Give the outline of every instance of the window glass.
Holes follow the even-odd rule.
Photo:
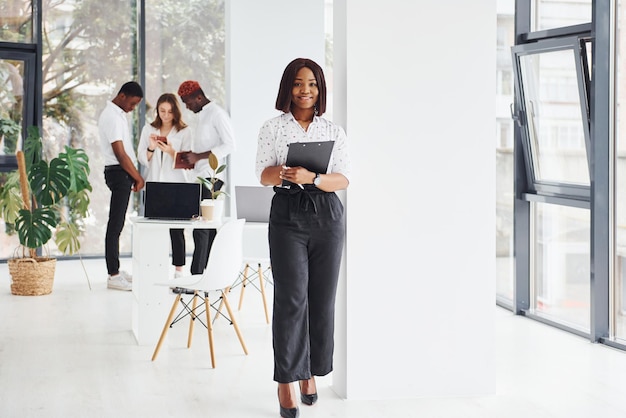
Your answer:
[[[519,58],[528,136],[534,176],[534,181],[548,183],[562,183],[589,186],[590,182],[585,137],[587,121],[580,108],[586,109],[586,104],[581,103],[576,68],[577,61],[574,49],[565,49],[524,55]]]
[[[495,143],[496,171],[496,264],[497,268],[496,277],[496,297],[502,304],[513,306],[514,288],[513,229],[514,181],[513,145],[514,139],[513,121],[510,112],[510,108],[513,101],[513,88],[512,69],[510,49],[514,42],[514,2],[510,0],[498,0],[497,14],[496,73],[496,139]]]
[[[0,155],[15,155],[16,150],[21,149],[21,137],[23,112],[24,80],[24,62],[19,60],[6,60],[0,59]]]
[[[28,0],[2,0],[0,3],[0,41],[16,43],[33,43],[32,20],[32,1]]]
[[[189,79],[198,81],[209,99],[226,109],[225,62],[225,40],[224,17],[225,9],[223,0],[191,0],[183,2],[176,0],[146,0],[146,103],[147,107],[146,122],[151,122],[155,118],[154,107],[159,96],[164,93],[176,93],[180,84]],[[195,115],[187,110],[181,102],[184,120],[193,128],[195,124]]]
[[[99,115],[107,101],[111,100],[124,82],[136,79],[136,52],[135,10],[132,2],[120,0],[76,0],[74,1],[44,2],[43,13],[43,30],[45,34],[42,47],[43,95],[43,129],[44,147],[48,158],[55,155],[66,145],[84,148],[90,159],[90,180],[93,190],[90,194],[90,215],[80,227],[83,231],[81,253],[85,255],[104,253],[104,239],[108,217],[110,192],[104,182],[104,165],[100,149],[97,123]],[[120,253],[131,253],[131,229],[127,223],[120,242]],[[59,255],[51,240],[47,250],[52,254]],[[131,207],[128,217],[135,212]],[[130,114],[129,121],[134,117]]]
[[[531,23],[532,27],[532,31],[538,31],[592,22],[592,0],[534,0],[531,4],[531,11],[533,18]]]
[[[534,274],[532,298],[534,313],[588,333],[590,325],[590,210],[540,203],[533,203],[535,230],[534,252]]]

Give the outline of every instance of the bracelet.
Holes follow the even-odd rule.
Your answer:
[[[152,153],[156,150],[148,148],[147,148],[147,151],[151,153]]]

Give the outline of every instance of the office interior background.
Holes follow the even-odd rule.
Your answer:
[[[347,129],[354,161],[354,176],[346,197],[348,233],[339,308],[337,384],[347,397],[387,397],[419,394],[488,393],[493,389],[493,301],[514,311],[601,343],[624,349],[624,203],[624,135],[620,129],[624,58],[620,33],[625,18],[621,1],[497,1],[479,5],[454,0],[444,8],[435,1],[409,5],[402,1],[276,1],[200,1],[149,0],[100,2],[93,0],[11,0],[0,3],[0,92],[1,163],[4,171],[11,169],[25,126],[41,124],[48,149],[54,152],[67,143],[85,148],[91,159],[91,215],[84,225],[83,256],[101,257],[108,200],[99,155],[96,122],[100,110],[125,80],[136,79],[145,86],[146,99],[132,116],[135,135],[154,114],[153,104],[162,92],[175,92],[181,80],[198,79],[211,98],[231,112],[239,146],[229,161],[228,186],[256,184],[253,172],[256,133],[262,121],[274,115],[273,104],[282,69],[293,57],[307,55],[324,66],[332,95],[329,117]],[[395,333],[383,318],[364,323],[381,286],[404,289],[403,300],[381,306],[395,313],[407,335]],[[416,349],[428,353],[434,361],[407,366],[425,379],[408,383],[395,372]],[[364,387],[372,354],[380,350],[395,357],[373,371],[395,383]],[[0,259],[11,257],[18,243],[9,226],[2,224]],[[440,347],[458,347],[458,341],[467,341],[447,371],[436,370],[445,360]],[[130,254],[132,228],[125,228],[121,251]],[[415,345],[416,335],[439,342],[436,349]],[[141,210],[138,195],[129,211],[129,217]],[[369,343],[374,330],[385,343]],[[471,48],[458,48],[471,33]],[[194,115],[185,111],[184,118],[193,127]],[[560,41],[574,38],[579,42],[563,47]]]

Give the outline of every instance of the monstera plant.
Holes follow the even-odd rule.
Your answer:
[[[79,251],[82,219],[88,215],[89,193],[92,189],[88,178],[89,172],[89,159],[84,150],[65,146],[64,151],[48,161],[43,156],[43,143],[37,127],[30,127],[24,145],[24,152],[17,151],[18,171],[10,174],[5,183],[0,189],[0,213],[9,227],[14,227],[23,250],[21,256],[8,261],[10,273],[14,263],[20,259],[28,259],[36,264],[42,257],[37,256],[37,249],[44,246],[53,238],[59,250],[65,254],[73,254]],[[37,290],[13,294],[48,294],[51,288],[41,292]],[[16,286],[14,277],[13,291]]]

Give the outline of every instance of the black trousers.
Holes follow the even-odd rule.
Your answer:
[[[105,237],[105,257],[108,274],[118,274],[120,265],[119,258],[119,239],[124,226],[125,218],[129,202],[132,187],[134,183],[132,177],[119,165],[105,166],[104,174],[106,185],[111,191],[109,215]]]
[[[184,229],[170,229],[170,233],[172,254],[172,265],[177,266],[184,266],[186,261],[186,250],[184,233]]]
[[[216,235],[217,231],[213,229],[194,229],[192,233],[194,241],[194,248],[191,265],[191,274],[202,274],[206,268],[211,247]],[[211,199],[211,193],[204,185],[202,188],[202,199]],[[215,191],[219,191],[224,184],[221,180],[217,180],[214,186]]]
[[[312,375],[323,376],[333,371],[335,297],[345,235],[344,207],[335,193],[327,193],[311,186],[304,190],[275,188],[276,193],[272,201],[269,226],[269,242],[274,288],[273,320],[272,324],[274,356],[274,380],[283,383],[309,379]]]

